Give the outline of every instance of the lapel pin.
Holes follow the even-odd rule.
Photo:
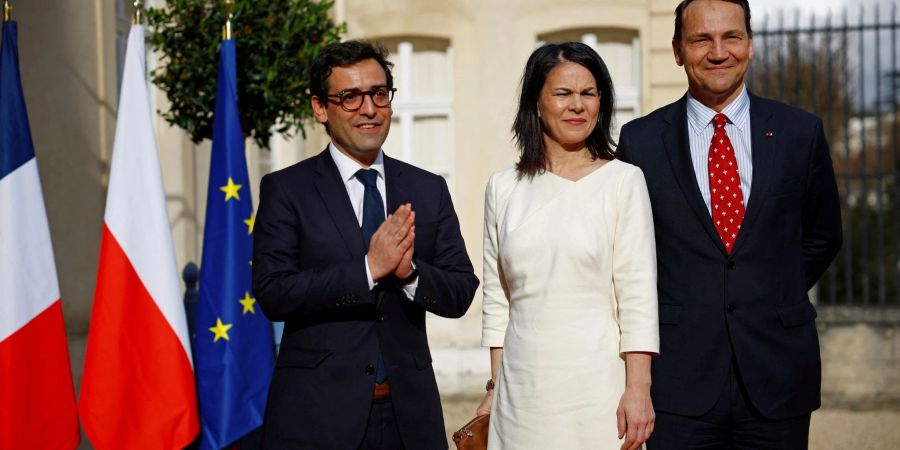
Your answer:
[[[765,134],[766,137],[773,137],[774,135],[775,134],[771,131],[767,131]]]

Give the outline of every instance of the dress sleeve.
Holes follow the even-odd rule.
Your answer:
[[[498,207],[497,190],[497,174],[489,180],[485,193],[483,259],[483,268],[482,345],[486,347],[503,347],[506,330],[509,320],[509,304],[508,291],[505,286],[499,256],[499,244],[498,235],[499,227],[497,211]]]
[[[642,172],[633,165],[620,180],[616,195],[617,216],[613,246],[613,279],[617,308],[617,314],[621,337],[620,344],[620,352],[659,352],[658,310],[657,293],[657,271],[654,227],[648,192]]]

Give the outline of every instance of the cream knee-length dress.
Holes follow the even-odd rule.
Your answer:
[[[618,440],[615,413],[625,385],[624,351],[659,352],[657,308],[655,244],[651,209],[644,177],[638,168],[614,159],[575,182],[547,172],[518,180],[514,168],[494,174],[489,181],[485,199],[483,347],[504,347],[494,395],[488,445],[489,450],[567,449],[618,449],[622,441]]]

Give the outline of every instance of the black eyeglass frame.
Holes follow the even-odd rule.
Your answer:
[[[362,91],[356,88],[343,90],[336,93],[326,95],[329,102],[340,106],[345,112],[354,112],[359,110],[363,105],[365,101],[365,96],[369,96],[375,106],[381,108],[386,107],[391,105],[396,88],[389,88],[385,86],[376,86],[366,91]],[[358,105],[354,107],[349,107],[344,97],[349,94],[359,95]],[[384,90],[388,92],[387,102],[383,104],[379,104],[375,95],[379,90]]]

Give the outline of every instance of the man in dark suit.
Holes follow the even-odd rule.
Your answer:
[[[768,449],[799,449],[807,447],[810,413],[820,406],[821,369],[814,308],[806,295],[830,264],[842,244],[839,202],[829,150],[820,119],[799,109],[748,94],[743,80],[754,50],[748,0],[684,0],[677,7],[673,48],[677,64],[684,67],[690,85],[686,96],[623,127],[617,156],[643,169],[651,198],[656,234],[661,352],[653,362],[651,395],[657,413],[655,429],[648,442],[649,449],[725,448]]]
[[[269,396],[263,430],[263,447],[272,450],[301,449],[358,449],[447,449],[442,412],[426,335],[425,311],[457,319],[467,311],[478,285],[460,233],[458,221],[443,178],[386,156],[381,149],[391,124],[392,77],[384,48],[367,42],[353,41],[326,46],[311,67],[312,105],[316,119],[325,126],[332,140],[328,148],[317,156],[262,178],[260,204],[255,224],[253,272],[254,291],[261,308],[271,320],[286,322]]]

